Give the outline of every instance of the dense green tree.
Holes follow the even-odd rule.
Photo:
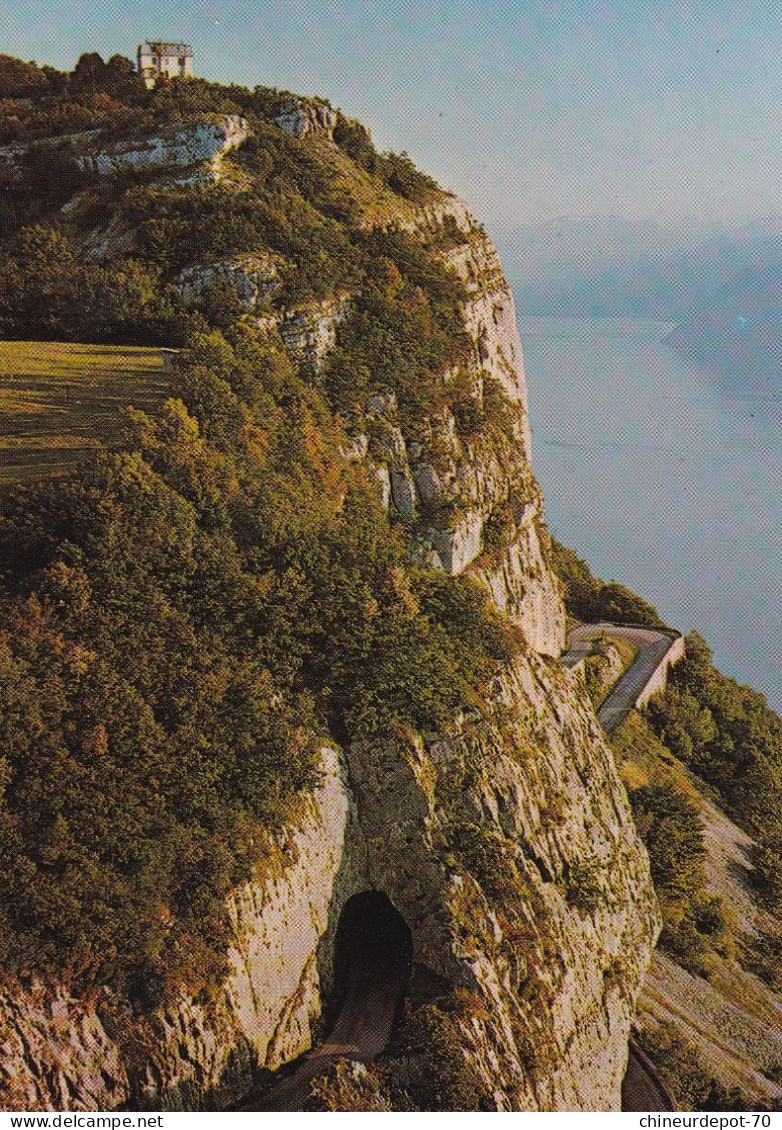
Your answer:
[[[124,103],[134,104],[145,99],[146,89],[144,82],[139,75],[133,62],[129,59],[118,54],[113,54],[106,64],[102,82],[104,91],[112,97]]]
[[[563,585],[565,605],[570,616],[588,622],[594,622],[602,620],[664,628],[667,626],[653,607],[637,594],[614,581],[606,583],[593,575],[587,563],[571,550],[552,538],[554,568]]]
[[[70,87],[73,93],[79,95],[86,93],[94,93],[104,88],[106,69],[106,65],[100,55],[95,52],[81,54],[72,73]]]
[[[779,913],[782,908],[782,861],[777,847],[767,847],[763,845],[757,845],[752,852],[752,881],[764,904],[774,912]]]
[[[48,76],[58,74],[51,68],[41,68],[34,62],[26,62],[0,53],[0,99],[28,99],[50,92],[56,84]]]
[[[763,695],[722,674],[711,664],[711,653],[701,637],[693,633],[687,637],[685,659],[671,671],[667,691],[651,705],[650,720],[661,739],[679,756],[719,791],[730,813],[744,826],[768,845],[777,844],[782,824],[782,796],[780,792],[780,773],[782,769],[782,721],[768,706]]]
[[[670,896],[691,896],[698,892],[703,883],[703,861],[705,854],[702,829],[697,810],[691,801],[679,790],[672,785],[665,783],[647,786],[634,790],[631,794],[634,815],[641,834],[649,850],[653,877],[658,890]]]

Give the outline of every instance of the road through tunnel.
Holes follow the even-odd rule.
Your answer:
[[[412,936],[408,925],[386,895],[379,891],[369,890],[353,896],[345,903],[337,923],[334,954],[334,990],[331,1011],[333,1018],[327,1037],[295,1063],[283,1068],[261,1094],[251,1094],[236,1110],[302,1110],[312,1082],[334,1060],[345,1057],[369,1062],[388,1048],[410,978],[413,949]]]
[[[329,1042],[353,1042],[359,1031],[364,1052],[370,1055],[378,1054],[388,1043],[395,1013],[402,999],[410,977],[413,949],[412,935],[408,925],[387,896],[380,891],[370,890],[352,896],[343,907],[337,926],[334,957],[334,1002],[340,1010]]]

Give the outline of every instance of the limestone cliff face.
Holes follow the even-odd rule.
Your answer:
[[[473,435],[446,406],[411,430],[391,393],[376,393],[353,424],[347,458],[362,462],[425,559],[451,574],[470,572],[523,631],[528,648],[493,684],[482,712],[454,718],[441,734],[402,732],[323,751],[321,785],[302,805],[298,821],[271,851],[267,868],[230,897],[230,973],[207,1005],[184,998],[144,1017],[102,990],[78,1000],[61,985],[35,978],[9,985],[0,996],[0,1097],[10,1109],[179,1108],[222,1107],[249,1089],[253,1067],[275,1068],[311,1045],[333,979],[334,939],[341,909],[350,896],[370,888],[385,892],[411,927],[415,967],[437,977],[465,1006],[456,1016],[464,1055],[489,1105],[499,1110],[618,1110],[633,1007],[659,926],[646,855],[634,829],[623,788],[582,685],[559,668],[565,618],[550,561],[540,493],[532,472],[523,366],[512,298],[491,243],[460,201],[444,193],[431,203],[384,219],[427,240],[443,235],[441,256],[466,284],[463,324],[472,354],[447,380],[466,382],[473,404],[491,423]],[[282,339],[292,357],[317,374],[350,308],[349,294],[265,316],[255,308],[277,285],[274,262],[247,259],[203,266],[178,280],[185,293],[237,272],[246,315]],[[276,123],[303,144],[331,146],[334,122],[324,107],[292,100]],[[223,152],[239,134],[209,135]],[[503,406],[493,424],[489,412],[499,386]]]
[[[617,1110],[632,1011],[657,929],[656,906],[646,863],[610,753],[578,688],[552,661],[532,654],[496,681],[486,714],[456,718],[450,734],[405,734],[351,745],[343,754],[324,750],[322,783],[270,865],[270,874],[237,890],[230,902],[232,972],[208,1007],[184,999],[142,1019],[109,995],[84,1001],[37,980],[10,987],[1,999],[4,1023],[1,1080],[5,1105],[26,1109],[132,1106],[172,1109],[222,1106],[249,1089],[253,1065],[275,1068],[307,1048],[332,977],[334,932],[341,908],[351,895],[370,888],[386,892],[412,929],[415,963],[462,991],[473,1004],[460,1023],[466,1056],[499,1110]],[[481,863],[487,850],[493,871]]]
[[[337,120],[337,113],[327,104],[306,99],[292,97],[286,100],[274,121],[285,132],[294,137],[300,138],[319,133],[331,140]]]
[[[461,1022],[466,1053],[497,1109],[558,1110],[616,1110],[626,1061],[626,1040],[633,1003],[657,930],[656,905],[645,862],[610,754],[576,689],[551,661],[533,655],[507,672],[495,685],[488,718],[462,718],[452,734],[378,741],[352,748],[348,755],[372,886],[387,891],[412,928],[418,961],[475,995],[480,1003]]]
[[[83,169],[103,176],[127,169],[148,170],[156,167],[171,169],[193,166],[204,166],[204,172],[217,173],[221,159],[228,152],[238,147],[248,136],[248,123],[238,115],[207,115],[202,119],[162,130],[158,136],[149,137],[140,144],[135,139],[116,143],[108,148],[98,147],[88,134],[76,139],[76,162]]]
[[[103,177],[126,171],[161,171],[169,173],[188,168],[195,182],[219,179],[221,162],[225,155],[240,146],[248,137],[248,122],[238,114],[206,114],[188,121],[163,127],[157,134],[139,138],[133,137],[107,145],[102,144],[99,130],[89,130],[27,145],[23,143],[0,148],[0,167],[10,174],[19,166],[30,149],[36,146],[50,147],[53,154],[71,157],[80,170]]]
[[[368,439],[360,438],[386,500],[408,524],[429,561],[455,576],[468,570],[486,585],[498,607],[522,627],[531,646],[538,651],[558,656],[564,643],[564,616],[557,584],[549,563],[549,542],[543,521],[542,498],[531,469],[531,447],[525,378],[513,298],[490,239],[460,199],[446,195],[438,204],[421,209],[415,220],[404,220],[400,225],[426,238],[444,229],[458,233],[458,243],[441,253],[445,263],[464,282],[468,298],[463,308],[463,325],[472,345],[472,357],[449,378],[469,380],[476,409],[485,411],[495,382],[514,408],[496,427],[485,428],[473,437],[460,435],[452,410],[446,406],[421,425],[414,439],[404,433],[392,395],[377,395],[370,400],[366,420]]]

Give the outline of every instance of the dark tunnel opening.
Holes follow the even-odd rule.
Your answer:
[[[344,904],[338,923],[335,942],[334,973],[334,995],[339,1006],[349,991],[354,991],[370,984],[384,984],[391,990],[397,987],[400,993],[404,991],[410,976],[413,951],[412,935],[407,923],[385,894],[379,891],[369,890],[353,896]]]
[[[325,1036],[309,1052],[277,1071],[257,1093],[235,1108],[242,1110],[304,1110],[311,1081],[323,1073],[334,1060],[344,1057],[370,1062],[387,1050],[398,1030],[411,973],[413,952],[412,935],[407,923],[385,894],[373,889],[353,896],[346,902],[338,919],[334,944],[334,991],[326,1005],[324,1017]]]

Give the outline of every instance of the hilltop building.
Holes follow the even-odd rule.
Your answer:
[[[193,73],[193,54],[190,45],[183,43],[152,41],[147,41],[138,47],[137,55],[138,61],[138,71],[148,88],[152,87],[159,77],[191,77]]]

